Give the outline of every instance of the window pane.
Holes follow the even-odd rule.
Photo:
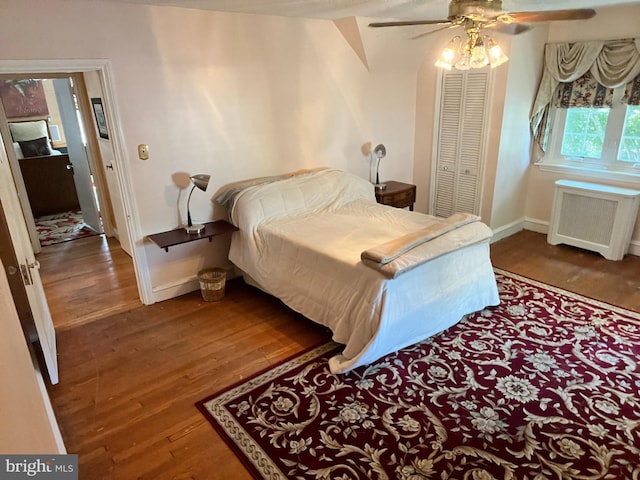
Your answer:
[[[627,106],[627,110],[619,148],[618,159],[622,161],[626,161],[636,163],[640,163],[640,106]]]
[[[567,156],[571,156],[597,158],[601,158],[606,128],[609,112],[609,108],[569,108],[567,110],[564,134],[561,149],[561,154]]]

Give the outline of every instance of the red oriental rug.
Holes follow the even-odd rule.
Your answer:
[[[81,211],[78,210],[43,216],[35,218],[36,227],[40,243],[42,247],[86,237],[100,235],[84,223]]]
[[[640,479],[640,315],[508,273],[496,270],[502,305],[485,309],[432,338],[343,375],[329,374],[327,361],[340,347],[331,343],[301,355],[197,404],[197,405],[256,478],[273,479],[516,479],[520,480],[569,479]]]

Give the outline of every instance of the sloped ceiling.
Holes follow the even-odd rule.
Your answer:
[[[427,38],[422,38],[426,32],[443,29],[437,25],[383,29],[370,29],[366,27],[371,20],[447,19],[449,0],[75,0],[73,1],[121,3],[185,8],[236,13],[332,20],[345,39],[368,70],[382,66],[380,60],[372,56],[372,52],[384,58],[384,68],[394,67],[393,60],[397,59],[398,65],[410,68],[419,66],[425,49],[420,46],[430,42]],[[502,6],[505,11],[537,11],[582,8],[601,8],[633,4],[640,5],[640,0],[502,0]],[[420,39],[420,41],[404,42],[401,49],[396,48],[398,41]],[[391,49],[393,55],[381,55]],[[398,51],[402,52],[401,58],[396,58]]]
[[[447,18],[449,0],[93,0],[100,1],[179,7],[230,12],[325,19],[334,20],[353,16],[379,18],[418,19],[436,19]],[[630,4],[640,4],[640,1],[624,0],[503,0],[503,9],[509,11],[533,11],[580,8],[594,8]]]
[[[345,17],[347,18],[337,19],[333,21],[343,36],[360,59],[366,68],[369,69],[368,61],[367,61],[365,48],[362,39],[356,17]]]

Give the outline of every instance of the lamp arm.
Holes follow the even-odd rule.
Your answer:
[[[381,158],[381,157],[378,156],[377,158],[378,158],[376,170],[376,185],[378,185],[380,184],[379,175],[379,166]]]
[[[191,190],[188,197],[187,206],[187,214],[188,226],[191,227],[193,226],[190,213],[190,202],[191,196],[193,192],[196,187],[196,185],[194,185]]]

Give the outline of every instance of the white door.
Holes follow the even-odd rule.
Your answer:
[[[16,189],[8,162],[6,151],[3,144],[0,148],[0,199],[5,215],[9,232],[17,259],[20,267],[20,271],[31,309],[50,380],[54,384],[58,383],[58,373],[56,339],[55,331],[45,296],[39,273],[39,264],[35,257],[21,209]]]
[[[54,90],[64,129],[68,151],[69,159],[73,168],[73,176],[79,202],[82,211],[83,221],[95,231],[99,233],[103,231],[95,195],[93,189],[93,185],[88,154],[81,132],[70,82],[68,78],[53,80]]]

